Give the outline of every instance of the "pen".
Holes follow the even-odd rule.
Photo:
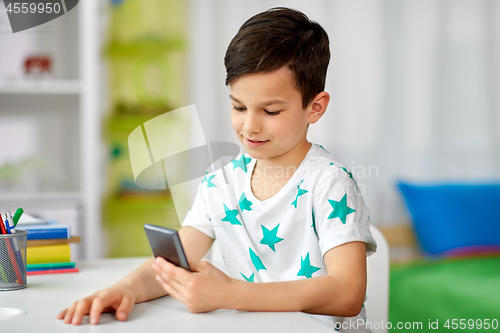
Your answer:
[[[19,243],[17,238],[15,236],[12,240],[14,247],[14,254],[16,258],[17,263],[20,270],[21,270],[22,276],[24,276],[25,272],[25,267],[24,263],[20,249]]]
[[[4,223],[2,218],[2,214],[0,212],[0,230],[1,234],[7,234],[7,231],[6,231]]]
[[[22,216],[23,212],[24,212],[22,208],[18,208],[15,213],[13,217],[14,225],[14,227],[16,227],[21,216]]]
[[[0,274],[5,282],[8,282],[9,280],[7,276],[3,267],[3,261],[0,260]],[[6,232],[1,215],[2,215],[0,212],[0,234],[5,234]],[[0,255],[2,254],[4,245],[4,243],[6,247],[6,243],[0,240]]]

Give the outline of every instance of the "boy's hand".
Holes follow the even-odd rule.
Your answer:
[[[186,305],[189,311],[193,313],[207,312],[223,308],[228,308],[228,303],[234,279],[230,278],[207,261],[195,262],[189,262],[192,273],[171,263],[158,256],[152,266],[157,273],[156,278],[162,287],[172,296]]]
[[[125,321],[129,314],[135,303],[135,297],[117,288],[111,287],[97,292],[92,295],[75,302],[69,307],[58,314],[57,319],[64,319],[64,323],[76,325],[79,325],[85,315],[90,315],[90,324],[98,324],[102,312],[107,312],[116,311],[116,318],[121,321]]]

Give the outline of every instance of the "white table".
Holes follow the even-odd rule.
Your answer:
[[[261,312],[246,312],[222,310],[201,314],[191,314],[182,303],[169,296],[136,305],[126,322],[120,322],[111,314],[102,314],[99,325],[90,325],[88,315],[80,326],[68,325],[56,319],[56,315],[74,301],[113,284],[141,264],[147,258],[129,258],[125,259],[104,259],[76,263],[81,272],[64,274],[28,276],[28,288],[15,291],[0,291],[0,308],[13,308],[25,310],[27,314],[7,319],[0,319],[0,331],[16,333],[73,332],[100,332],[113,333],[142,332],[146,333],[159,332],[258,332],[262,333],[267,332],[329,332],[328,327],[306,314],[298,312],[265,313]]]

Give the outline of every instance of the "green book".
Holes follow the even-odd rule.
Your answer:
[[[32,264],[27,264],[27,269],[42,269],[61,268],[73,268],[75,267],[75,263],[73,262],[64,262],[62,263],[52,263]]]

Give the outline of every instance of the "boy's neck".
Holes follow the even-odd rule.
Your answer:
[[[284,154],[270,159],[259,159],[256,163],[251,178],[251,186],[252,192],[256,198],[262,201],[270,198],[277,194],[289,181],[307,154],[312,144],[305,140]]]
[[[308,152],[311,147],[311,143],[306,140],[304,140],[289,151],[282,155],[275,157],[271,159],[259,159],[256,163],[255,168],[261,170],[264,168],[269,167],[273,168],[280,167],[285,168],[290,167],[294,167],[294,170],[296,170],[304,159]]]

